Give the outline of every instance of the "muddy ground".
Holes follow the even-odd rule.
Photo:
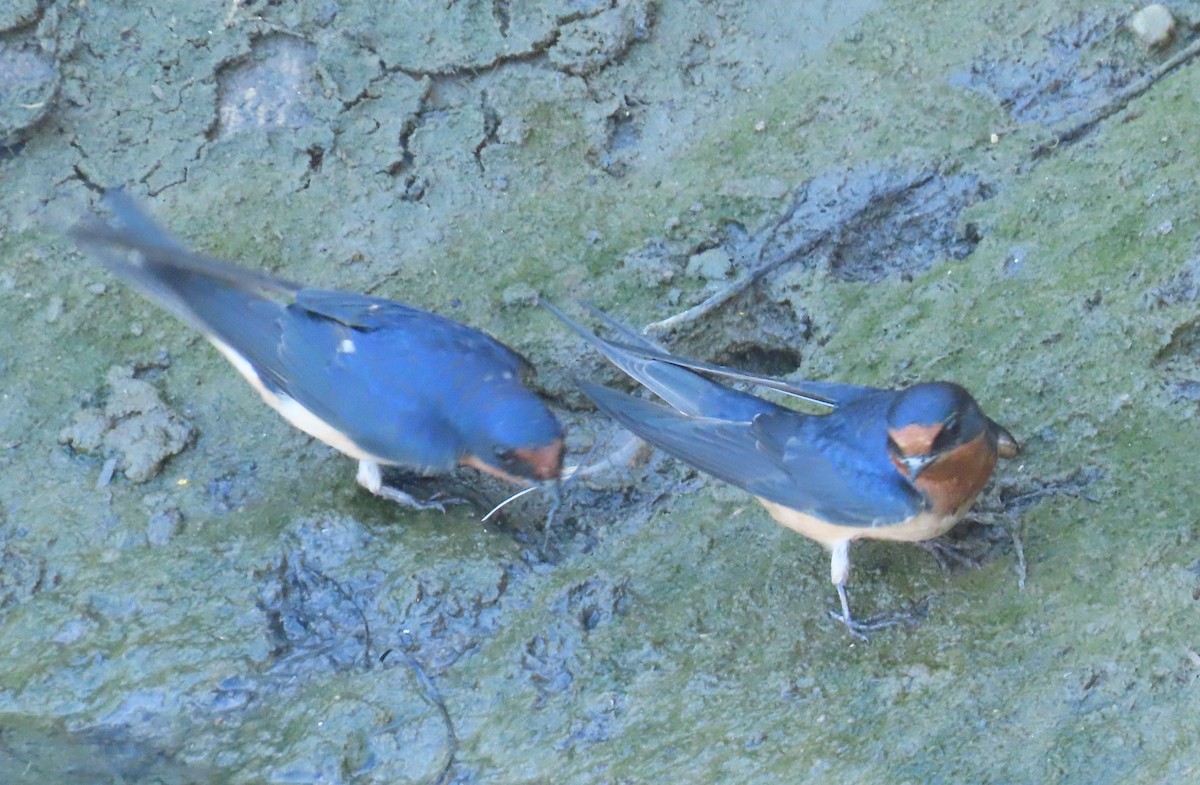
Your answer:
[[[1127,31],[1128,3],[701,2],[415,3],[331,2],[121,3],[18,0],[0,11],[0,550],[0,781],[307,783],[977,782],[1148,783],[1189,781],[1200,767],[1200,515],[1195,508],[1200,386],[1200,69],[1195,58],[1200,3],[1177,3],[1175,39],[1152,49]],[[186,242],[209,253],[315,285],[371,292],[434,309],[492,332],[541,368],[536,383],[570,428],[571,463],[617,451],[623,435],[586,406],[570,377],[618,378],[533,302],[584,297],[689,355],[773,373],[882,385],[957,379],[1025,443],[955,536],[983,565],[944,572],[924,550],[890,543],[856,546],[852,592],[860,612],[911,607],[919,622],[857,641],[824,615],[836,603],[822,549],[776,526],[748,496],[653,453],[573,485],[545,549],[540,544],[545,498],[525,498],[496,523],[463,506],[443,514],[404,512],[355,488],[352,463],[278,419],[204,341],[83,258],[60,236],[108,184],[124,184]],[[438,486],[487,506],[506,490],[466,471]]]

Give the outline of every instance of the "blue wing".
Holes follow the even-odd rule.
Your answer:
[[[262,374],[272,376],[285,392],[325,420],[336,424],[371,454],[399,463],[430,468],[451,466],[463,448],[456,423],[471,415],[461,409],[480,409],[491,397],[508,394],[530,395],[519,383],[524,359],[482,332],[434,314],[394,302],[341,293],[303,290],[282,320],[282,333],[276,353],[255,363]]]
[[[80,246],[94,255],[109,269],[151,299],[157,301],[185,322],[207,334],[213,334],[215,323],[243,317],[256,327],[261,327],[263,319],[273,319],[281,306],[274,301],[288,301],[300,288],[296,284],[264,274],[247,270],[189,251],[145,214],[123,190],[111,189],[105,192],[105,202],[114,213],[115,223],[107,223],[95,216],[90,216],[68,231]]]
[[[874,465],[854,449],[846,450],[835,439],[814,437],[814,430],[832,415],[814,418],[785,410],[761,414],[748,422],[692,417],[590,382],[581,382],[582,388],[603,412],[657,448],[702,471],[777,504],[844,526],[885,526],[907,520],[923,506],[917,491],[903,483],[892,467]]]
[[[921,509],[921,497],[889,466],[845,446],[834,432],[823,436],[821,432],[832,415],[813,417],[781,409],[757,415],[747,422],[690,416],[589,382],[580,382],[583,389],[602,411],[654,446],[692,466],[765,499],[836,524],[851,526],[883,526],[904,521]]]
[[[339,323],[363,332],[396,331],[413,337],[411,341],[433,350],[470,355],[474,360],[515,372],[532,370],[532,366],[519,354],[479,330],[432,312],[392,300],[338,291],[302,289],[295,295],[295,308]]]
[[[543,305],[623,371],[650,389],[682,413],[695,416],[748,421],[760,413],[777,409],[776,405],[752,395],[726,388],[668,360],[658,359],[669,355],[648,356],[646,352],[658,348],[644,340],[644,346],[631,347],[601,339],[550,304],[543,301]],[[614,322],[619,329],[626,330]]]

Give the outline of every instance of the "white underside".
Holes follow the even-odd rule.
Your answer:
[[[362,462],[376,464],[389,462],[362,449],[344,434],[324,421],[293,399],[285,395],[273,393],[265,386],[253,366],[242,356],[226,344],[211,336],[206,336],[211,342],[259,394],[262,399],[295,427],[345,454]],[[359,476],[361,484],[363,472],[360,464]],[[377,465],[374,473],[378,477],[379,471]],[[377,492],[377,487],[371,492]]]
[[[442,509],[442,502],[421,502],[404,491],[383,485],[381,465],[393,463],[371,454],[361,448],[344,434],[318,417],[289,396],[273,393],[267,388],[254,368],[248,361],[229,346],[208,334],[208,339],[260,395],[263,400],[295,427],[346,455],[359,461],[356,477],[357,483],[374,495],[417,509]],[[354,352],[353,343],[346,347],[347,340],[339,350],[345,352]]]
[[[928,540],[942,535],[960,521],[970,506],[973,499],[962,504],[953,514],[943,515],[927,511],[919,513],[901,523],[875,527],[844,526],[830,523],[770,501],[758,498],[778,523],[822,544],[831,551],[831,579],[833,583],[843,585],[848,581],[850,569],[849,549],[852,542],[857,539],[872,539],[915,542]]]

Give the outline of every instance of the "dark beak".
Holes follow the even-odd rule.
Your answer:
[[[1020,453],[1021,447],[1015,438],[1009,431],[998,424],[995,421],[989,420],[994,435],[995,435],[997,447],[997,454],[1003,458],[1011,458],[1015,457]]]
[[[935,455],[916,455],[912,456],[905,456],[899,459],[907,470],[909,482],[915,482],[921,473],[933,463],[937,456]]]

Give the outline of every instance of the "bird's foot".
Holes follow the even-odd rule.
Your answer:
[[[372,494],[409,508],[420,511],[435,510],[444,513],[446,504],[464,504],[464,500],[456,498],[439,498],[440,493],[436,493],[427,500],[420,500],[399,488],[383,485],[381,466],[374,461],[360,460],[356,477],[357,483]]]
[[[421,500],[398,488],[387,486],[380,486],[374,493],[380,497],[414,510],[423,511],[435,510],[445,513],[445,505],[462,504],[468,503],[465,500],[451,497],[439,498],[442,494],[436,494],[427,500]]]
[[[943,571],[950,572],[952,562],[978,570],[981,566],[981,562],[964,549],[939,539],[922,542],[918,544],[931,555]]]
[[[913,623],[916,617],[911,613],[886,613],[877,615],[865,620],[857,620],[849,616],[830,610],[828,614],[830,618],[844,624],[849,632],[860,640],[864,641],[868,640],[866,633],[874,632],[903,624]]]
[[[916,622],[918,616],[923,615],[923,606],[914,606],[911,610],[879,614],[864,620],[857,620],[852,617],[849,605],[848,593],[844,583],[837,583],[837,590],[841,606],[843,612],[828,611],[830,618],[842,622],[851,634],[863,641],[867,640],[866,633],[904,624],[911,624]]]

